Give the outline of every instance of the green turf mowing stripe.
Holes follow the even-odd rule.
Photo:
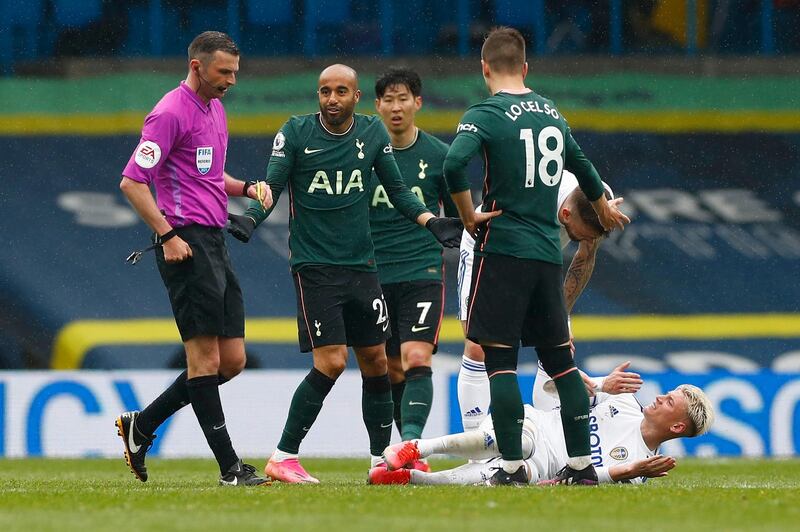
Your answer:
[[[5,460],[0,471],[0,529],[5,532],[127,530],[168,531],[187,530],[341,530],[350,532],[371,531],[467,531],[588,530],[593,532],[629,530],[666,531],[794,531],[800,518],[800,460],[692,459],[678,458],[678,466],[666,478],[649,480],[645,485],[604,485],[596,488],[556,487],[528,487],[516,489],[449,486],[370,486],[365,483],[367,458],[354,459],[304,459],[303,464],[323,482],[317,486],[274,484],[268,487],[249,489],[217,487],[214,460],[148,460],[151,477],[146,484],[134,480],[121,459]],[[432,468],[453,467],[461,462],[432,459]],[[265,456],[250,461],[260,466]]]

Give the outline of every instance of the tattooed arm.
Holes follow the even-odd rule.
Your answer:
[[[565,305],[568,314],[571,314],[574,305],[580,295],[591,277],[594,268],[597,250],[599,247],[601,239],[592,240],[583,240],[579,242],[578,249],[573,258],[565,277],[564,286]]]

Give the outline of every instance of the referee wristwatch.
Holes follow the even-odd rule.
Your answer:
[[[250,181],[245,181],[243,187],[242,196],[246,197],[250,197],[248,195],[248,190],[250,186],[253,186],[257,184],[256,181],[248,180]]]

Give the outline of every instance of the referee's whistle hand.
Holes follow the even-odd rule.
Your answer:
[[[182,262],[192,257],[192,251],[190,246],[178,236],[174,236],[162,245],[165,261],[168,263],[177,263]]]

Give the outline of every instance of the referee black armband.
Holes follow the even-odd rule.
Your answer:
[[[242,196],[247,197],[249,197],[248,196],[247,192],[250,186],[256,185],[256,181],[249,180],[251,181],[245,181],[243,186],[242,195]]]
[[[172,238],[178,235],[175,229],[174,228],[162,235],[158,236],[158,243],[163,244]]]

